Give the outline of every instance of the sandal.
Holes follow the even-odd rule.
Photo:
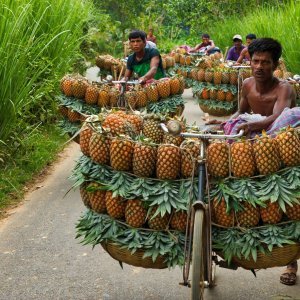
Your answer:
[[[289,267],[283,272],[280,277],[280,281],[282,284],[289,285],[294,285],[296,284],[297,274],[296,276],[297,271],[297,267]]]

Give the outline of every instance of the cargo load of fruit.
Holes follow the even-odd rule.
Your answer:
[[[213,228],[213,248],[224,258],[229,262],[247,269],[255,269],[286,265],[300,257],[300,151],[299,130],[292,128],[286,128],[279,132],[273,137],[267,136],[264,132],[252,140],[243,140],[232,143],[222,142],[211,143],[207,150],[207,161],[208,171],[212,177],[209,196],[211,201]]]
[[[129,109],[134,110],[144,110],[150,113],[157,113],[174,116],[182,114],[184,107],[184,101],[181,95],[184,90],[184,82],[182,77],[176,76],[155,81],[147,85],[129,85],[127,91],[121,96],[118,84],[110,84],[106,82],[89,82],[85,77],[78,75],[67,75],[62,78],[60,86],[61,86],[62,95],[58,96],[57,100],[59,104],[59,110],[63,117],[63,119],[60,124],[64,131],[73,136],[79,129],[83,120],[85,120],[87,116],[96,114],[109,108],[117,108],[121,105],[119,101],[123,95]]]
[[[78,161],[73,173],[74,186],[79,186],[82,199],[88,210],[80,219],[77,225],[77,237],[82,239],[82,244],[101,245],[115,259],[130,264],[147,268],[164,268],[183,264],[184,241],[190,205],[197,197],[197,167],[200,144],[198,140],[172,136],[163,132],[159,124],[168,120],[158,116],[129,113],[119,111],[88,118],[80,131],[80,145],[83,155]],[[230,263],[234,263],[248,269],[270,267],[276,265],[283,265],[299,256],[300,228],[300,145],[298,131],[290,127],[271,138],[264,134],[252,140],[243,140],[233,143],[211,141],[207,151],[207,165],[210,181],[208,198],[211,206],[213,224],[213,246],[215,251]],[[183,130],[193,130],[192,126],[186,124],[181,119]]]
[[[83,243],[88,243],[93,245],[100,244],[117,260],[137,266],[148,268],[165,268],[183,264],[184,234],[187,222],[187,212],[190,201],[195,200],[197,192],[197,183],[194,177],[197,167],[197,159],[199,152],[199,142],[195,140],[184,140],[180,137],[175,137],[164,133],[159,124],[166,121],[165,117],[157,115],[144,115],[117,111],[102,115],[94,116],[87,119],[80,133],[80,145],[83,155],[79,160],[74,170],[73,178],[80,189],[82,200],[89,209],[81,218],[77,226],[78,237],[83,237]]]

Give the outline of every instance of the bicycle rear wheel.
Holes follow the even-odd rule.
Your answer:
[[[192,259],[192,265],[191,288],[191,299],[194,300],[204,299],[204,261],[203,240],[204,218],[204,211],[200,209],[196,209],[195,214],[194,221],[193,236]]]

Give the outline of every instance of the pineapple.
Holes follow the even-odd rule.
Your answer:
[[[129,123],[133,125],[135,129],[137,134],[138,134],[142,131],[143,125],[143,118],[136,114],[127,114],[126,113],[125,118]]]
[[[217,92],[217,100],[220,101],[225,101],[226,97],[226,93],[221,89],[218,89]]]
[[[151,139],[154,143],[159,144],[162,142],[163,138],[163,131],[160,125],[160,119],[155,117],[150,118],[152,117],[147,118],[148,117],[144,118],[143,129],[142,131],[144,136]]]
[[[254,157],[253,148],[251,142],[246,140],[247,141],[240,141],[236,142],[231,145],[231,153],[232,171],[233,175],[237,177],[250,177],[255,175],[256,168],[255,167],[255,161]]]
[[[222,77],[221,81],[222,83],[227,84],[230,82],[230,73],[227,71],[223,70],[222,72],[221,79]]]
[[[125,127],[125,121],[126,121],[123,117],[116,114],[110,114],[106,116],[105,119],[102,124],[102,127],[108,131],[113,135],[125,134],[125,130],[124,125]]]
[[[214,72],[213,79],[214,84],[221,84],[222,78],[222,72],[218,69],[217,68]]]
[[[234,101],[234,93],[233,95],[232,91],[229,90],[225,92],[225,101],[230,102]]]
[[[174,77],[170,79],[170,91],[171,95],[179,94],[180,90],[180,82],[178,78],[176,77]]]
[[[141,108],[146,106],[147,104],[147,94],[144,89],[140,87],[136,92],[136,97],[137,103],[136,101],[137,107]]]
[[[170,214],[166,213],[163,217],[159,212],[158,215],[154,216],[157,211],[158,207],[159,206],[154,206],[148,216],[148,224],[149,228],[156,230],[163,230],[168,229],[168,225],[170,220]]]
[[[187,212],[185,211],[174,211],[172,214],[170,222],[170,226],[172,229],[184,232],[186,231],[187,221]]]
[[[256,207],[250,203],[246,201],[242,201],[242,204],[243,210],[236,213],[236,217],[238,225],[244,227],[253,227],[259,224],[260,216],[259,208]]]
[[[96,104],[98,101],[99,92],[99,88],[95,85],[89,85],[86,90],[85,97],[85,102],[88,104]]]
[[[125,219],[127,224],[133,227],[138,228],[143,226],[146,222],[147,211],[145,207],[144,208],[143,203],[141,200],[137,199],[131,199],[133,200],[128,200],[126,205],[125,212]]]
[[[197,160],[200,153],[200,142],[198,139],[194,140],[192,139],[188,139],[190,140],[185,140],[185,141],[182,145],[182,151],[181,170],[181,174],[183,178],[193,177],[191,176],[197,175],[198,169],[198,162]]]
[[[89,145],[91,137],[93,133],[93,131],[91,127],[89,125],[85,124],[82,128],[79,135],[80,142],[79,142],[82,153],[87,156],[90,156]]]
[[[176,136],[169,133],[164,132],[163,141],[164,144],[172,144],[176,146],[180,146],[184,139],[182,136],[178,135]],[[171,122],[172,122],[171,120],[174,120],[179,122],[181,126],[181,131],[185,132],[185,125],[183,119],[178,117],[174,117],[174,119],[170,119]]]
[[[100,90],[98,96],[98,106],[101,107],[107,107],[109,105],[109,101],[110,97],[109,94],[109,90],[108,90],[104,88],[103,88],[101,89]]]
[[[277,77],[278,78],[283,78],[283,71],[279,69],[277,69],[273,72],[273,76]]]
[[[212,82],[214,77],[214,72],[212,70],[208,69],[205,71],[205,81],[208,82]]]
[[[180,83],[180,87],[179,94],[182,94],[184,92],[185,86],[185,82],[184,77],[180,76],[179,79]]]
[[[133,159],[133,173],[138,176],[141,177],[150,177],[154,175],[155,173],[156,162],[157,156],[157,149],[155,145],[146,140],[142,140],[134,144]]]
[[[76,111],[69,108],[68,113],[68,117],[69,121],[73,123],[77,122],[81,120],[81,116],[79,112]]]
[[[157,87],[155,83],[150,83],[152,84],[148,84],[145,88],[145,89],[147,96],[149,102],[157,102],[159,98],[159,95]]]
[[[180,148],[177,147],[172,145],[163,145],[165,144],[158,146],[157,159],[156,172],[157,178],[162,179],[174,179],[178,178],[180,174],[181,160],[181,155]]]
[[[134,146],[133,148],[133,143],[130,139],[120,138],[113,138],[111,142],[110,149],[110,159],[111,167],[116,170],[123,171],[130,171],[132,168],[132,161]]]
[[[260,207],[260,212],[263,223],[274,224],[278,223],[281,221],[283,213],[278,203],[279,202],[275,202],[267,201],[266,203],[266,207]]]
[[[137,103],[136,92],[134,91],[127,91],[124,93],[124,97],[127,104],[131,109],[135,109],[137,105]]]
[[[215,142],[213,143],[212,143],[208,146],[206,155],[207,163],[208,173],[214,177],[225,177],[229,176],[229,144],[225,142]]]
[[[170,96],[170,80],[168,79],[162,79],[158,81],[157,86],[158,92],[160,97],[162,98],[166,98]]]
[[[87,193],[89,193],[89,200],[92,211],[93,210],[98,213],[105,213],[106,211],[106,200],[105,202],[106,196],[106,192],[105,190],[101,190],[102,185],[98,183],[94,182],[93,182],[89,184],[88,189],[91,190]]]
[[[72,92],[73,96],[77,98],[82,99],[85,97],[86,89],[87,91],[88,84],[86,80],[81,78],[77,78],[79,79],[75,79],[72,85]]]
[[[193,68],[190,73],[191,78],[195,80],[199,79],[198,78],[198,74],[196,73],[198,73],[198,69],[194,68]]]
[[[207,88],[203,88],[200,96],[201,99],[209,99],[210,94],[208,89]]]
[[[255,138],[255,142],[253,143],[253,147],[256,164],[258,170],[260,174],[265,175],[271,174],[279,170],[280,166],[280,160],[278,151],[274,140],[267,136],[267,135],[264,130],[261,137],[257,136]]]
[[[300,141],[295,129],[288,127],[286,130],[276,136],[275,140],[278,147],[280,157],[283,162],[285,166],[296,166],[300,165]]]
[[[68,116],[68,107],[63,105],[59,105],[58,109],[62,116],[67,118]]]
[[[124,219],[125,216],[126,200],[120,196],[117,196],[113,197],[113,192],[111,191],[107,191],[105,197],[105,203],[107,211],[107,212],[112,218],[119,219]]]
[[[229,74],[229,83],[233,85],[237,85],[238,83],[238,71],[234,70],[232,70]]]
[[[214,100],[218,99],[217,98],[217,90],[215,86],[211,86],[213,87],[210,87],[209,92],[209,99]]]
[[[67,96],[69,97],[73,96],[72,87],[74,80],[75,79],[68,75],[67,75],[63,77],[60,83],[60,87],[62,92]]]
[[[213,220],[215,223],[225,227],[230,227],[234,226],[234,215],[233,211],[228,212],[227,209],[227,205],[225,200],[223,196],[221,199],[215,198],[213,199],[212,206],[212,214]]]
[[[201,82],[204,82],[205,80],[205,69],[199,69],[198,73],[197,74],[197,80]]]
[[[90,201],[90,196],[86,189],[88,185],[86,182],[85,182],[80,185],[80,192],[81,198],[84,204],[87,208],[91,208]]]
[[[94,132],[91,137],[89,145],[89,151],[91,159],[95,162],[100,164],[109,165],[110,163],[110,138],[108,138],[105,134],[101,134],[97,132]]]
[[[109,103],[110,107],[118,107],[118,103],[120,94],[120,92],[117,88],[113,88],[109,91],[108,95],[109,93]]]
[[[292,220],[296,220],[299,221],[300,219],[300,204],[294,203],[293,202],[293,206],[289,206],[289,205],[286,206],[286,210],[285,214],[287,215],[288,219]]]

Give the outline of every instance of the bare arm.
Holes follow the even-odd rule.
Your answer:
[[[192,53],[198,50],[199,49],[201,44],[197,44],[195,47],[190,49],[189,52]]]
[[[132,75],[133,71],[128,69],[126,69],[124,77],[125,82],[126,80],[127,82]]]
[[[249,122],[240,126],[238,129],[244,129],[246,135],[248,132],[255,131],[260,131],[264,129],[266,129],[277,119],[285,108],[290,108],[295,100],[295,95],[291,87],[288,83],[280,83],[277,94],[278,95],[277,100],[274,106],[273,110],[273,114],[265,118],[264,120],[255,122]]]
[[[148,80],[153,79],[157,71],[159,64],[160,59],[159,56],[153,56],[150,62],[150,68],[148,72],[143,76],[139,78],[139,81],[140,83],[144,83]]]
[[[243,60],[245,57],[246,52],[248,51],[247,48],[244,48],[241,52],[239,57],[237,61],[236,60],[236,64],[240,64],[244,61]]]
[[[210,40],[211,43],[212,44],[208,47],[207,52],[212,49],[215,48],[215,45],[213,40]]]

